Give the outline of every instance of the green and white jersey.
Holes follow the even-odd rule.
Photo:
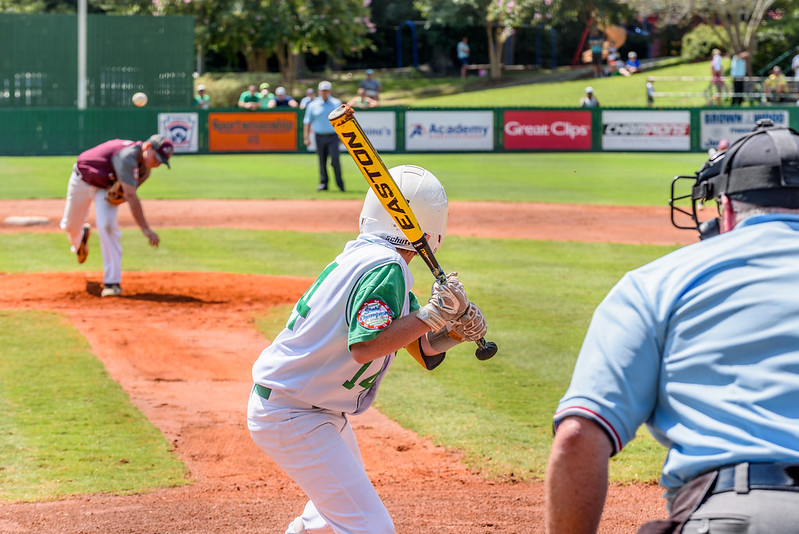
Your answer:
[[[319,276],[294,307],[285,328],[262,353],[252,368],[254,382],[317,407],[353,414],[365,411],[374,400],[379,385],[396,353],[389,354],[365,364],[359,364],[352,358],[349,348],[352,344],[373,339],[395,319],[419,308],[416,298],[410,291],[414,281],[407,265],[391,244],[379,237],[361,234],[356,240],[348,242],[343,251]]]

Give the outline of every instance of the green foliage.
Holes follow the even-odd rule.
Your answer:
[[[76,13],[77,9],[76,0],[0,0],[0,12],[17,13]],[[87,0],[87,13],[112,14],[150,14],[153,6],[153,0]]]
[[[189,482],[185,468],[172,454],[168,442],[131,403],[122,388],[109,377],[103,366],[91,352],[85,340],[57,314],[34,311],[0,311],[0,467],[0,500],[42,500],[95,492],[134,493],[158,487],[183,485]]]
[[[683,59],[688,60],[692,60],[707,59],[711,57],[712,50],[715,48],[721,49],[723,53],[729,50],[729,46],[724,33],[706,24],[700,24],[684,35],[682,39],[682,49],[681,54]]]

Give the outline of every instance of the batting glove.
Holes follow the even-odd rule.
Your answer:
[[[421,307],[418,313],[419,319],[425,322],[435,331],[439,330],[445,326],[448,321],[452,321],[459,317],[467,310],[469,303],[465,290],[457,277],[457,273],[450,273],[445,283],[441,284],[437,282],[433,284],[432,293],[427,305]]]
[[[461,337],[466,341],[476,341],[484,337],[487,330],[487,325],[483,313],[479,307],[470,302],[466,312],[455,321],[452,325],[452,331]]]

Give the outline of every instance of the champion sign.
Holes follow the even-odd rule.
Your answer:
[[[619,150],[686,151],[690,150],[691,132],[690,112],[686,111],[602,111],[602,148],[606,150]]]
[[[493,115],[491,111],[459,112],[420,112],[408,111],[406,115],[405,138],[406,149],[416,151],[437,151],[494,150],[494,138]]]
[[[590,150],[592,145],[591,112],[581,111],[548,112],[528,111],[505,111],[503,118],[504,148],[509,149]]]

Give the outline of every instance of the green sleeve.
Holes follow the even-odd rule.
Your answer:
[[[395,263],[391,263],[374,268],[364,276],[355,290],[350,308],[349,324],[348,345],[373,339],[393,320],[400,316],[406,293],[405,282],[401,267]],[[374,301],[375,306],[386,306],[387,321],[383,324],[363,325],[364,321],[358,319],[363,304]]]

